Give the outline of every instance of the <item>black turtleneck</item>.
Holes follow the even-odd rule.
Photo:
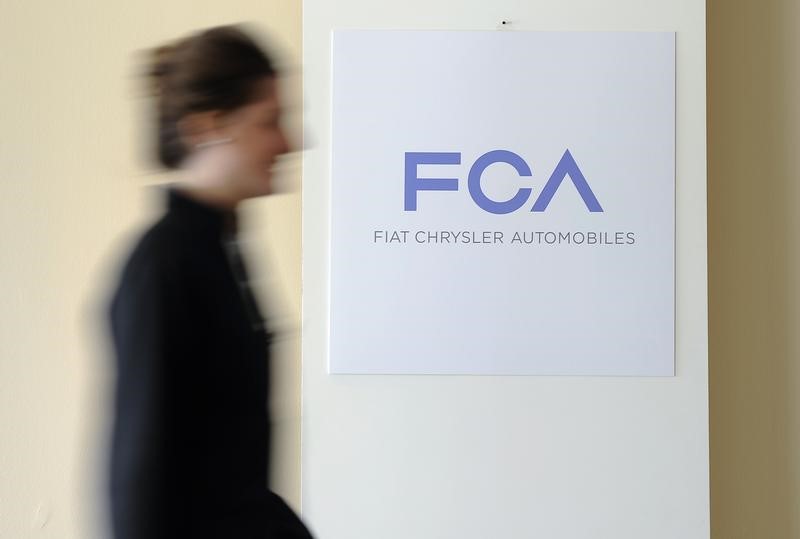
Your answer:
[[[236,213],[218,208],[171,189],[167,191],[167,212],[139,239],[123,269],[119,284],[111,302],[110,317],[117,372],[111,458],[111,500],[112,522],[116,539],[279,537],[309,537],[303,526],[282,501],[267,489],[270,440],[267,404],[269,387],[269,334],[247,283],[246,272],[235,243]]]

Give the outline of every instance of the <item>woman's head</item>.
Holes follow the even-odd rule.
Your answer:
[[[290,150],[281,126],[281,109],[278,97],[275,68],[271,60],[255,42],[236,26],[225,26],[202,31],[172,44],[156,49],[150,73],[155,90],[158,121],[157,153],[160,164],[170,169],[187,169],[207,182],[214,182],[217,188],[223,187],[238,199],[268,194],[271,169],[276,157]]]

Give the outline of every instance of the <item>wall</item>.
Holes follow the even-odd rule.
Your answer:
[[[196,0],[122,2],[3,0],[0,18],[0,85],[2,89],[0,151],[0,248],[3,256],[0,279],[0,538],[105,538],[102,487],[108,405],[109,363],[105,351],[99,310],[122,252],[127,249],[133,236],[159,206],[143,186],[163,179],[145,165],[145,106],[136,77],[137,61],[134,53],[200,27],[249,20],[272,32],[294,72],[286,90],[295,132],[299,132],[300,2],[287,0],[215,2]],[[297,329],[300,303],[299,158],[288,161],[282,176],[295,190],[248,206],[254,262],[282,291],[272,298],[280,326],[288,331],[277,359],[276,488],[294,504],[299,505],[299,351]]]
[[[139,2],[131,5],[5,0],[0,25],[3,136],[0,140],[0,244],[3,254],[0,277],[0,537],[98,537],[101,514],[95,491],[105,416],[106,369],[94,323],[94,302],[108,281],[108,265],[127,244],[124,240],[154,209],[140,186],[155,179],[141,161],[139,102],[134,88],[132,52],[196,27],[252,19],[269,28],[295,59],[300,51],[300,2]],[[709,189],[709,250],[712,532],[716,539],[782,538],[800,536],[800,469],[796,455],[800,453],[798,342],[797,221],[791,205],[798,195],[793,172],[798,169],[800,72],[797,66],[798,4],[792,0],[708,0]],[[422,424],[430,430],[434,450],[427,465],[414,450],[419,488],[441,484],[446,468],[436,478],[431,467],[452,454],[435,420],[472,415],[494,425],[494,411],[505,425],[477,430],[447,421],[454,434],[473,433],[486,452],[489,470],[476,470],[480,480],[498,466],[493,460],[517,454],[527,463],[526,447],[495,451],[486,436],[495,432],[512,445],[529,438],[533,419],[524,409],[509,415],[508,402],[559,404],[580,389],[611,396],[615,381],[500,379],[334,379],[324,377],[324,307],[313,302],[313,294],[324,294],[323,269],[309,268],[306,279],[306,348],[308,395],[306,503],[311,520],[340,537],[357,508],[331,514],[364,499],[356,495],[368,480],[350,457],[340,482],[320,468],[343,456],[347,433],[357,432],[358,455],[381,444],[365,435],[378,418],[363,418],[364,401],[373,396],[387,419],[399,419],[404,397],[446,407]],[[511,3],[476,7],[458,15],[458,28],[493,29],[495,19],[516,17],[519,28],[681,29],[681,84],[697,93],[698,54],[686,55],[698,47],[702,14],[693,1],[651,11],[652,2],[624,4],[625,18],[589,2],[544,7],[541,2],[522,9]],[[309,157],[313,192],[306,195],[307,209],[326,215],[326,55],[327,27],[451,28],[454,16],[445,6],[433,6],[423,15],[390,12],[377,17],[372,6],[340,3],[336,17],[317,1],[307,4],[332,22],[317,19],[306,22],[316,48],[306,56],[314,73],[310,109],[317,148]],[[284,296],[289,314],[297,309],[299,242],[289,225],[299,220],[297,196],[290,194],[268,202],[251,217],[269,224],[264,242],[273,246],[272,264],[288,292]],[[290,390],[279,413],[279,490],[298,503],[294,396]],[[308,262],[324,266],[324,217],[307,223]],[[398,425],[387,441],[404,443],[406,433],[419,437],[419,412]],[[683,362],[703,353],[698,336],[684,333]],[[684,213],[697,214],[697,204],[685,205],[701,188],[679,183]],[[279,355],[284,388],[293,388],[292,354]],[[685,147],[698,145],[696,132],[679,153],[696,178],[700,155],[688,156]],[[689,222],[678,237],[699,258]],[[322,423],[348,418],[341,434],[322,431]],[[390,525],[390,508],[379,512],[369,525]],[[700,262],[696,259],[682,274],[695,281]],[[527,420],[517,434],[506,426],[514,418]],[[419,518],[398,511],[396,519],[430,521],[422,511]],[[689,132],[699,129],[695,96]],[[572,405],[571,427],[587,413]],[[377,475],[378,493],[386,490],[385,470]],[[324,461],[322,442],[330,444],[333,455]],[[348,494],[327,511],[338,490]],[[329,404],[344,408],[333,414],[323,408]],[[527,396],[531,391],[544,392],[535,402]],[[698,401],[697,388],[687,390]]]
[[[709,277],[709,311],[712,523],[714,539],[782,539],[800,537],[800,332],[800,285],[800,223],[794,203],[799,201],[798,172],[800,164],[800,4],[795,0],[768,0],[760,2],[737,0],[709,0],[708,5]]]
[[[304,157],[304,196],[303,339],[303,505],[305,515],[322,538],[333,539],[432,537],[482,538],[492,537],[701,539],[709,536],[707,379],[705,77],[705,3],[699,0],[655,0],[491,2],[470,0],[459,3],[414,0],[379,6],[360,0],[304,0],[304,54],[307,136],[315,145]],[[330,376],[326,374],[330,116],[330,31],[335,28],[494,29],[505,18],[518,30],[677,30],[677,377],[668,379],[440,376]]]

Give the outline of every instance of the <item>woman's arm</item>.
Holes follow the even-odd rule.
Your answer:
[[[166,267],[157,255],[148,257],[140,253],[128,265],[111,306],[111,327],[117,370],[111,464],[111,513],[115,539],[152,539],[169,536],[166,528],[168,509],[166,505],[164,420],[165,374],[168,363],[167,351],[170,326],[170,281]]]

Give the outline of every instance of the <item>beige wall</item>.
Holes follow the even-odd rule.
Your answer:
[[[796,0],[708,0],[708,64],[710,375],[712,526],[714,539],[787,539],[800,537],[800,276],[800,225],[796,203],[800,202],[800,22],[800,3]]]
[[[134,2],[3,0],[0,15],[0,253],[0,538],[103,538],[104,499],[100,498],[107,426],[109,365],[98,323],[114,266],[132,236],[158,208],[143,186],[162,179],[143,162],[143,102],[136,86],[134,52],[200,27],[248,20],[269,31],[295,69],[299,66],[301,39],[301,0],[162,1],[144,0]],[[282,175],[296,190],[247,207],[256,274],[270,277],[263,282],[281,289],[271,303],[279,325],[286,330],[276,361],[276,488],[296,506],[299,502],[299,390],[297,333],[300,299],[300,247],[299,158],[289,161]],[[288,81],[287,97],[293,109],[293,129],[299,133],[300,88],[298,75]]]

